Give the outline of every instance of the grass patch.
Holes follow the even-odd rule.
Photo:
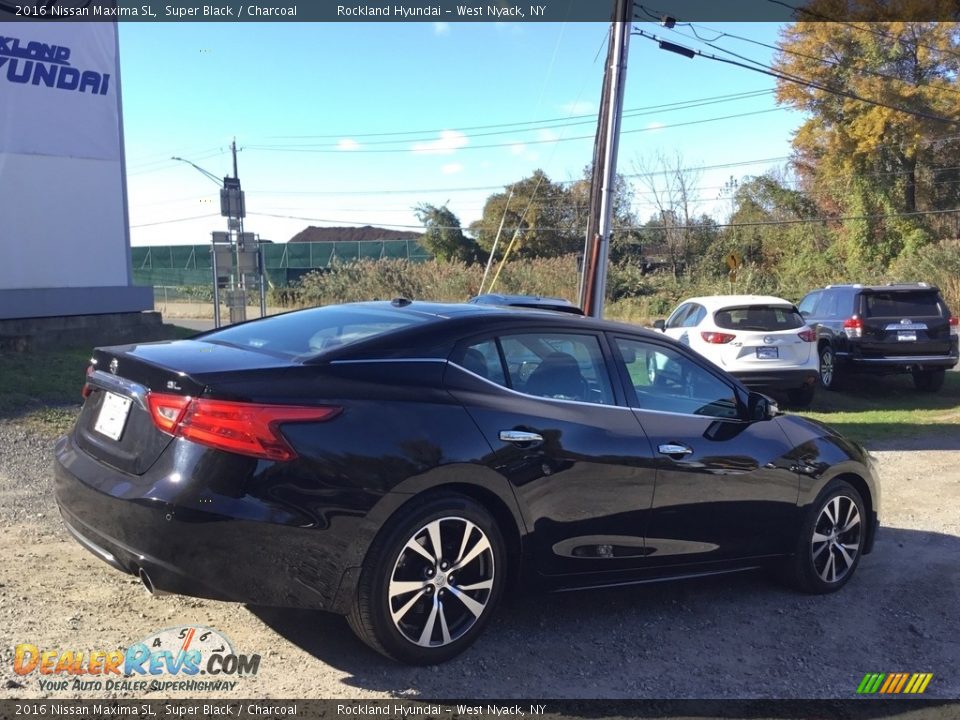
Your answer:
[[[0,353],[0,418],[14,418],[21,419],[32,428],[44,434],[53,434],[66,431],[73,421],[81,403],[81,392],[92,348],[82,347],[56,350],[19,353]],[[184,338],[196,334],[196,330],[180,327],[174,327],[175,338]]]
[[[920,392],[915,389],[910,375],[882,376],[850,376],[848,387],[842,392],[830,392],[819,389],[810,410],[796,413],[828,423],[850,438],[866,444],[876,441],[926,432],[960,433],[960,372],[947,372],[943,388],[937,393]]]

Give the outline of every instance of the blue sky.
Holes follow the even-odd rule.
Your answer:
[[[602,23],[277,23],[120,23],[120,45],[132,244],[208,243],[210,231],[224,229],[215,184],[187,165],[169,160],[179,155],[220,176],[232,171],[228,145],[235,135],[239,148],[239,175],[248,198],[246,228],[274,241],[285,241],[307,225],[417,225],[412,208],[418,203],[448,204],[465,226],[480,216],[485,197],[541,167],[554,180],[574,180],[590,160],[609,26]],[[663,51],[647,39],[632,37],[630,49],[619,171],[628,176],[657,151],[682,158],[686,166],[716,165],[785,157],[801,114],[774,104],[774,78],[700,58],[691,59]],[[777,160],[700,172],[697,210],[722,215],[730,205],[717,198],[727,178],[761,173],[784,162]],[[754,23],[696,26],[701,37],[713,38],[707,27],[770,44],[777,42],[777,25]],[[716,43],[766,64],[772,50],[725,36]],[[696,41],[643,22],[638,27],[692,47],[704,47]],[[663,105],[747,93],[747,97],[670,110]],[[648,196],[639,193],[637,209],[644,218],[652,211]],[[710,118],[757,113],[723,121]]]

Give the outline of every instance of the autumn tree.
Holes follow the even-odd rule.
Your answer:
[[[822,213],[860,217],[844,223],[842,237],[854,255],[885,263],[904,249],[922,245],[938,233],[937,220],[912,213],[956,207],[960,198],[960,184],[955,176],[960,143],[960,24],[945,22],[797,22],[782,30],[774,66],[777,72],[803,82],[777,80],[777,101],[803,109],[809,115],[793,137],[794,165]],[[808,9],[825,17],[843,16],[835,0],[814,2]]]
[[[455,260],[472,263],[478,259],[479,249],[475,240],[464,235],[459,218],[445,205],[438,207],[424,202],[414,208],[415,213],[426,229],[420,241],[436,258],[444,261]]]

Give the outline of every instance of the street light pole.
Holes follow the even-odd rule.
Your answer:
[[[233,165],[233,177],[225,177],[221,180],[213,173],[184,158],[174,156],[170,159],[188,164],[220,187],[221,215],[228,218],[228,233],[214,233],[213,262],[214,281],[215,323],[219,328],[219,271],[216,253],[217,237],[222,237],[221,243],[229,242],[231,263],[235,272],[231,274],[230,288],[228,292],[228,305],[231,323],[240,322],[246,320],[246,285],[243,265],[244,255],[243,238],[244,240],[243,219],[245,212],[244,194],[241,188],[238,175],[236,139],[231,142]],[[262,275],[260,279],[261,285],[263,281]]]

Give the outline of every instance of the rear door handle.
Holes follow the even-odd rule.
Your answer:
[[[658,450],[660,454],[671,456],[692,454],[693,450],[689,447],[684,445],[672,443],[658,445]]]
[[[519,444],[530,444],[543,442],[542,436],[536,433],[517,430],[501,430],[499,434],[499,439],[504,442]]]

